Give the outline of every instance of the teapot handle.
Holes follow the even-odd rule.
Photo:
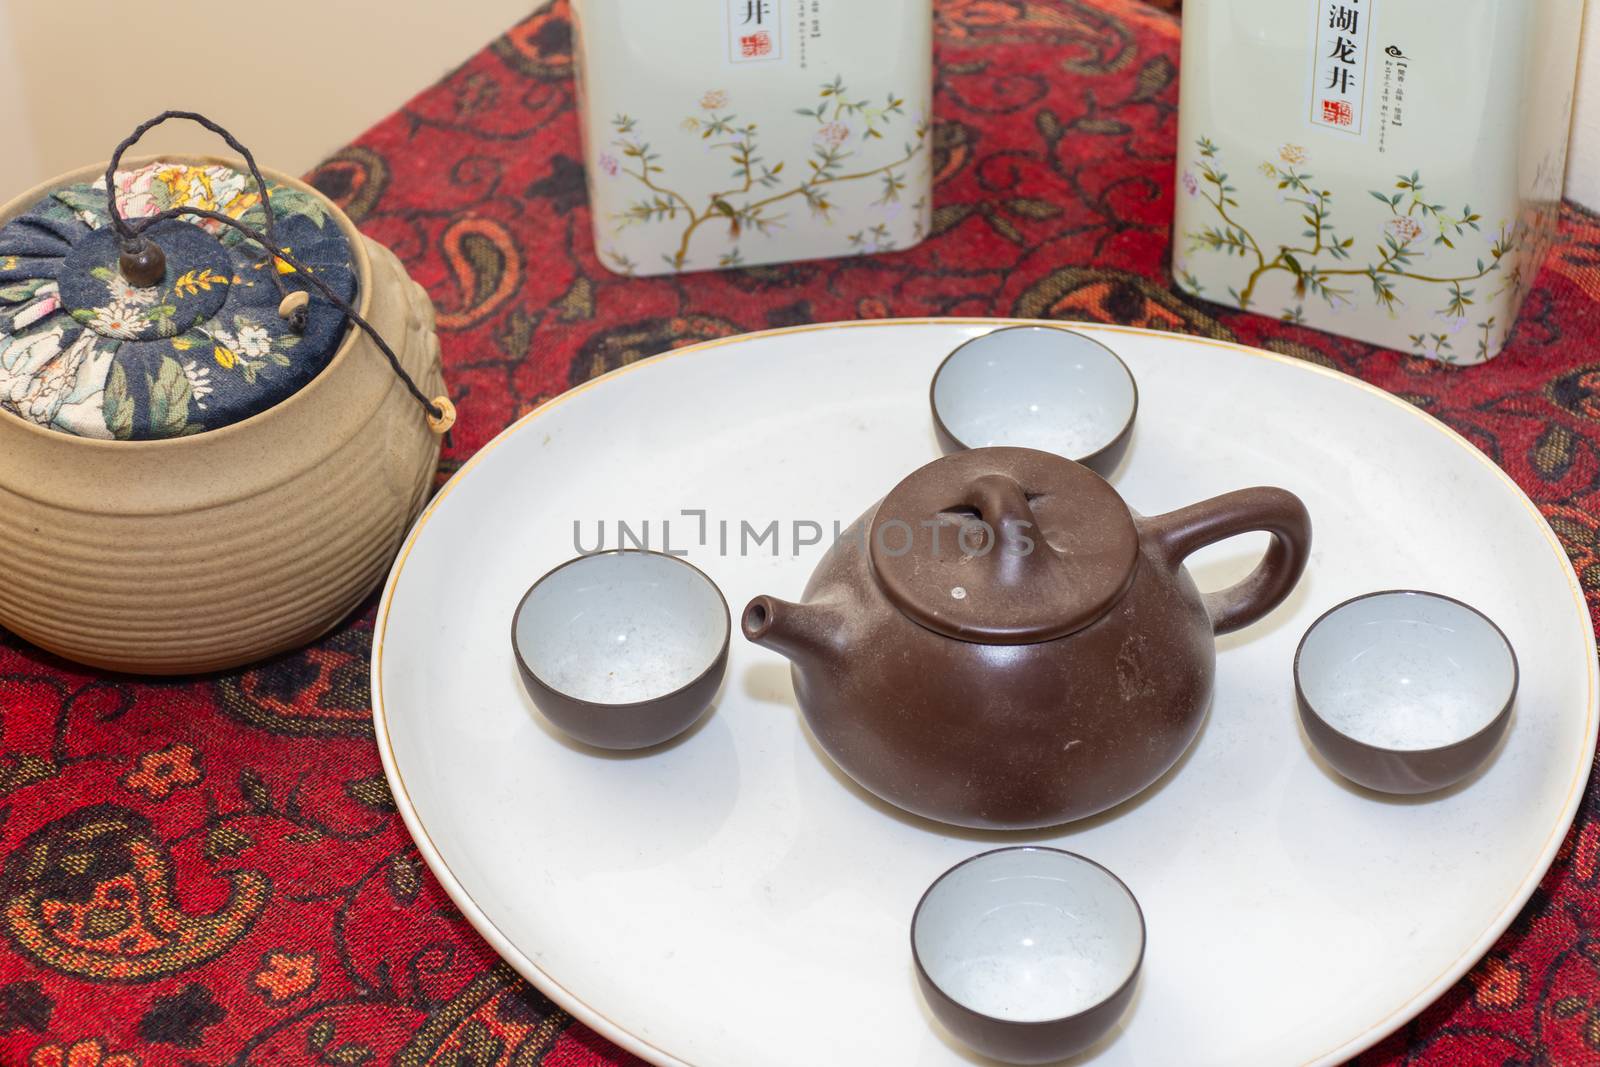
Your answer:
[[[1262,561],[1250,575],[1230,588],[1202,595],[1216,634],[1225,634],[1249,625],[1267,614],[1287,597],[1301,576],[1308,561],[1311,542],[1311,519],[1302,501],[1293,494],[1279,488],[1259,487],[1235,491],[1146,520],[1143,527],[1159,553],[1175,571],[1190,554],[1205,546],[1251,531],[1267,531],[1274,538]]]

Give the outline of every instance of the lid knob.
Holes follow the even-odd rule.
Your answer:
[[[990,644],[1023,644],[1054,639],[1096,622],[1122,596],[1132,579],[1140,542],[1131,512],[1113,488],[1087,468],[1052,454],[1017,447],[971,449],[934,461],[905,478],[880,504],[870,525],[868,550],[876,580],[890,601],[919,624],[952,638]]]
[[[162,249],[151,240],[140,235],[135,245],[122,249],[119,258],[119,269],[124,279],[134,288],[149,288],[161,282],[166,273],[166,258]]]
[[[1058,563],[1058,554],[1046,543],[1037,543],[1030,552],[1019,539],[1033,530],[1038,538],[1039,522],[1033,509],[1031,495],[1015,477],[1005,473],[981,474],[970,483],[955,515],[959,522],[956,543],[961,555],[994,554],[988,580],[998,587],[1019,587],[1042,580],[1045,573]]]

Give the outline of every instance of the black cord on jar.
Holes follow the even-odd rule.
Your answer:
[[[175,207],[141,219],[137,228],[141,230],[154,223],[187,215],[209,219],[231,227],[268,250],[269,268],[276,277],[277,270],[273,259],[280,259],[296,271],[296,276],[317,289],[319,293],[344,312],[351,321],[371,338],[386,358],[394,372],[422,407],[435,431],[442,434],[454,422],[455,412],[448,398],[443,396],[430,400],[419,388],[380,333],[329,285],[315,275],[286,250],[272,251],[266,235],[222,212],[192,207]],[[280,306],[281,314],[294,296],[303,294],[292,291]]]
[[[173,119],[193,121],[218,136],[242,158],[256,186],[263,208],[265,233],[269,250],[279,247],[267,184],[251,152],[228,131],[202,114],[180,110],[168,110],[142,123],[117,145],[109,160],[105,178],[109,218],[122,250],[118,268],[129,283],[141,289],[158,284],[165,274],[165,254],[157,245],[142,234],[150,222],[131,224],[122,216],[117,203],[115,175],[123,155],[151,129]],[[281,298],[286,298],[290,291],[282,278],[273,275]]]
[[[234,229],[263,248],[265,265],[280,294],[279,312],[296,332],[304,331],[308,317],[309,293],[289,287],[276,265],[281,260],[339,309],[377,345],[398,378],[421,407],[434,433],[446,435],[456,420],[456,410],[446,394],[430,399],[423,393],[379,332],[346,301],[278,243],[275,231],[275,219],[266,182],[251,153],[226,130],[199,113],[168,110],[142,124],[118,145],[109,162],[105,180],[110,221],[121,246],[119,268],[127,282],[143,289],[158,283],[165,273],[165,255],[153,240],[144,237],[144,231],[157,223],[188,215],[212,220]],[[116,169],[124,152],[152,128],[173,118],[189,119],[215,133],[240,154],[257,185],[264,213],[264,233],[222,212],[194,207],[174,207],[130,223],[118,209],[115,185]]]

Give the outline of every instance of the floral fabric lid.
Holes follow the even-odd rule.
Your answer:
[[[313,289],[301,330],[278,314],[283,293],[269,272],[277,271],[291,292],[304,289],[283,259],[268,262],[263,248],[216,220],[180,218],[156,222],[145,234],[166,254],[165,276],[149,288],[132,286],[119,271],[120,247],[110,223],[103,180],[58,189],[0,229],[0,409],[51,429],[77,436],[113,440],[146,440],[185,436],[236,423],[275,405],[308,383],[327,365],[343,336],[347,316]],[[115,174],[119,208],[125,217],[137,220],[180,205],[218,211],[261,231],[266,216],[250,174],[227,166],[159,162]],[[278,244],[349,303],[355,300],[355,275],[348,241],[317,196],[268,182]]]

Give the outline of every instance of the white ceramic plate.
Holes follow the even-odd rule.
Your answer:
[[[927,404],[929,375],[950,349],[998,323],[948,320],[795,329],[694,346],[633,365],[552,401],[500,435],[453,479],[415,526],[391,575],[378,618],[373,674],[375,722],[389,782],[424,858],[470,921],[528,980],[598,1032],[656,1064],[725,1067],[956,1065],[974,1062],[932,1027],[915,989],[907,926],[921,891],[950,864],[1000,843],[1045,842],[1089,855],[1120,874],[1141,900],[1150,933],[1141,986],[1122,1028],[1088,1055],[1097,1064],[1273,1065],[1338,1062],[1381,1039],[1454,983],[1508,926],[1553,858],[1582,795],[1596,741],[1596,658],[1587,606],[1558,542],[1529,500],[1477,450],[1430,418],[1369,386],[1301,362],[1232,345],[1128,329],[1085,327],[1121,354],[1138,379],[1142,402],[1133,445],[1115,481],[1134,509],[1153,514],[1247,484],[1279,484],[1303,496],[1316,524],[1313,560],[1298,592],[1264,622],[1220,641],[1216,694],[1209,721],[1186,758],[1152,789],[1110,813],[1045,836],[957,832],[901,815],[850,785],[814,747],[797,714],[785,661],[736,638],[719,707],[667,750],[629,758],[582,752],[553,734],[520,692],[507,621],[529,583],[574,552],[574,520],[593,549],[598,519],[662,533],[719,583],[735,613],[757,592],[797,598],[822,548],[793,549],[790,522],[849,523],[908,472],[937,455]],[[1395,801],[1348,786],[1311,755],[1297,727],[1290,671],[1296,640],[1323,609],[1362,591],[1398,587],[1430,588],[1473,603],[1503,626],[1522,661],[1522,690],[1507,741],[1484,773],[1441,797]],[[1214,547],[1190,563],[1203,589],[1243,575],[1265,541],[1261,534]],[[779,553],[737,554],[741,520],[760,530],[774,518],[784,525]],[[706,546],[683,509],[706,511]],[[719,521],[730,523],[730,553],[719,552]]]

